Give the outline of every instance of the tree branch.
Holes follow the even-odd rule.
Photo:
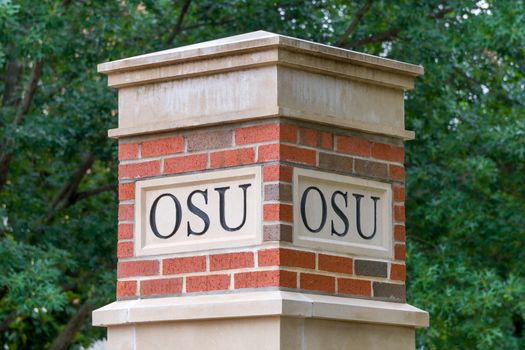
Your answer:
[[[93,307],[90,303],[86,302],[77,310],[74,316],[70,319],[64,328],[60,333],[54,340],[49,349],[50,350],[63,350],[67,348],[77,333],[81,328],[93,309]]]
[[[191,0],[185,0],[175,26],[172,30],[167,39],[166,42],[167,45],[171,45],[174,39],[182,30],[182,26],[184,18],[186,15],[188,11],[189,7],[191,3]]]
[[[71,202],[68,204],[71,205],[79,201],[89,197],[92,196],[105,192],[110,191],[117,191],[117,186],[114,184],[109,184],[107,185],[101,186],[97,188],[85,191],[75,193],[74,197],[73,197]]]
[[[18,100],[15,96],[16,85],[20,79],[20,75],[22,71],[20,64],[15,60],[8,60],[6,66],[6,71],[4,79],[4,89],[2,101],[2,106],[14,106]]]
[[[14,125],[16,126],[20,125],[28,111],[30,107],[37,85],[42,73],[43,65],[43,61],[41,60],[36,62],[31,74],[30,80],[24,92],[24,94],[20,109],[13,122]]]
[[[366,13],[370,9],[372,2],[372,0],[367,0],[367,1],[356,14],[354,18],[345,32],[337,43],[336,46],[341,47],[346,41],[351,34],[355,29],[360,21]]]
[[[394,38],[399,34],[400,30],[399,28],[391,28],[387,30],[376,34],[372,34],[365,38],[352,41],[347,47],[348,49],[352,49],[368,44],[377,42],[381,42],[388,41]]]
[[[91,167],[95,159],[93,153],[87,152],[82,155],[82,159],[79,166],[71,178],[66,182],[63,185],[59,192],[57,193],[52,202],[45,222],[50,222],[56,213],[61,209],[68,205],[72,200],[75,195],[80,184],[85,174]]]

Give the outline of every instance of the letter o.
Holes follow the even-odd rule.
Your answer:
[[[164,193],[155,199],[152,205],[150,212],[150,225],[153,232],[156,237],[163,239],[167,239],[174,235],[178,230],[181,224],[182,216],[182,208],[180,203],[177,198],[173,195],[168,193]],[[161,234],[158,230],[156,223],[156,213],[158,202],[164,197],[170,197],[174,202],[176,209],[176,216],[175,225],[173,230],[170,234],[165,236]]]
[[[324,226],[326,222],[327,216],[327,206],[325,198],[322,192],[316,187],[310,185],[303,193],[301,200],[301,215],[304,226],[312,233],[317,233],[321,231]],[[318,228],[314,229],[309,226],[306,217],[306,202],[308,193],[313,190],[319,193],[321,201],[322,213],[321,222]]]

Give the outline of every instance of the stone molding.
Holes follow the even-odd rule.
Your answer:
[[[254,292],[239,293],[146,299],[118,301],[105,306],[93,312],[93,326],[115,326],[140,323],[234,318],[272,316],[323,319],[420,328],[429,326],[428,313],[408,304],[321,295],[279,291],[260,291]]]

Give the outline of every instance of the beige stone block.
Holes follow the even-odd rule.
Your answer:
[[[279,317],[263,317],[259,318],[210,320],[198,321],[141,324],[136,327],[136,350],[201,349],[226,350],[237,349],[270,350],[280,349],[280,324]]]
[[[404,129],[404,91],[413,88],[413,78],[423,73],[422,67],[266,32],[261,31],[110,62],[99,65],[99,72],[109,75],[109,85],[119,89],[119,128],[109,131],[110,136],[117,137],[146,134],[183,128],[278,116],[313,121],[320,123],[405,139],[414,138],[414,133]]]
[[[136,350],[135,343],[136,345],[135,330],[135,326],[130,325],[128,326],[121,326],[109,327],[107,333],[107,349],[112,350]]]
[[[260,244],[262,240],[261,207],[261,166],[230,170],[218,170],[189,175],[167,176],[157,179],[136,181],[135,230],[135,256],[143,256],[182,252],[189,252]],[[225,203],[221,204],[221,196],[216,188],[229,188],[222,194]],[[196,209],[203,212],[198,217]],[[223,219],[226,227],[222,226]],[[191,209],[190,204],[196,208]]]

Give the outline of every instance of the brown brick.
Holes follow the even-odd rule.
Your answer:
[[[165,278],[167,279],[144,280],[140,282],[140,296],[160,295],[179,294],[182,292],[182,278]]]
[[[264,201],[287,201],[292,202],[292,186],[288,184],[268,184],[264,186]]]
[[[120,258],[132,257],[134,249],[133,248],[133,242],[118,242],[117,245],[117,257]]]
[[[390,279],[394,280],[405,281],[406,279],[406,266],[402,264],[391,264]]]
[[[378,159],[395,162],[402,163],[404,162],[404,147],[395,146],[379,143],[373,143],[372,148],[372,157]]]
[[[255,152],[254,148],[242,148],[238,149],[214,152],[210,154],[210,160],[211,168],[219,168],[250,164],[255,163]]]
[[[296,250],[274,248],[276,249],[268,249],[262,250],[258,252],[258,262],[259,266],[282,266],[293,267],[308,268],[312,269],[315,268],[315,254],[311,252],[300,251]]]
[[[118,147],[118,159],[121,160],[130,160],[137,159],[138,157],[138,144],[134,143],[130,143],[126,144],[121,143]]]
[[[258,125],[237,129],[235,132],[235,138],[236,144],[248,144],[272,141],[277,141],[295,143],[297,142],[297,128],[292,125],[277,123],[270,124]]]
[[[118,220],[121,221],[126,221],[133,220],[134,216],[134,205],[132,204],[120,204],[118,208]]]
[[[394,186],[393,189],[393,197],[395,202],[403,202],[405,199],[405,188],[402,186]]]
[[[333,277],[323,275],[306,273],[300,273],[300,289],[316,291],[331,293],[335,293],[335,278]]]
[[[405,241],[406,239],[406,237],[405,226],[401,225],[395,225],[394,228],[394,239],[397,241]]]
[[[167,174],[180,173],[185,172],[202,170],[206,168],[207,164],[207,154],[196,154],[194,155],[182,156],[171,158],[164,159],[164,173]]]
[[[394,258],[397,260],[405,260],[406,256],[406,245],[404,244],[396,244],[394,248]]]
[[[360,296],[364,296],[368,297],[371,296],[372,289],[372,285],[371,281],[365,280],[361,280],[345,278],[338,278],[338,293],[342,294],[346,294]]]
[[[378,277],[382,277],[386,278],[387,274],[388,266],[386,262],[375,261],[363,260],[354,260],[355,273],[356,275],[367,276]]]
[[[297,273],[293,272],[276,270],[272,271],[260,271],[237,273],[234,278],[235,289],[248,288],[277,287],[296,288]]]
[[[394,220],[400,222],[405,222],[405,208],[406,207],[397,205],[395,206],[394,207]]]
[[[352,274],[353,272],[353,260],[350,258],[330,255],[320,254],[318,256],[318,269],[320,270],[339,273]]]
[[[276,203],[272,203],[268,204],[264,204],[263,209],[263,217],[265,221],[280,221],[293,222],[293,209],[292,205],[288,204]]]
[[[292,242],[292,226],[288,225],[280,224],[272,224],[268,225],[263,225],[263,237],[264,241],[281,241]]]
[[[172,137],[152,140],[144,141],[141,147],[141,154],[142,158],[159,156],[164,155],[179,153],[184,151],[184,140],[182,136],[175,136],[177,137]]]
[[[354,158],[336,155],[320,152],[319,155],[319,167],[329,170],[351,173],[354,171],[353,170]]]
[[[336,136],[336,150],[342,152],[363,157],[370,157],[371,151],[371,143],[367,140],[359,138],[348,136]]]
[[[389,177],[391,180],[398,181],[404,181],[405,179],[405,172],[404,167],[393,165],[389,165]]]
[[[187,136],[187,148],[188,152],[221,148],[226,148],[232,146],[233,136],[232,130],[219,130],[217,131],[211,131],[194,134]]]
[[[264,182],[279,181],[288,182],[292,182],[293,171],[293,167],[277,164],[272,165],[268,165],[264,166],[263,171],[263,178]]]
[[[254,267],[254,252],[240,252],[238,253],[228,253],[222,254],[210,255],[210,271],[226,270],[231,269],[245,268],[250,267]]]
[[[354,166],[355,164],[355,173],[359,175],[382,178],[387,178],[387,165],[382,163],[371,161],[359,159],[355,159]]]
[[[137,276],[148,276],[155,275],[159,274],[159,261],[155,260],[141,260],[139,261],[133,261],[119,262],[118,265],[117,274],[118,278],[132,277]]]
[[[194,257],[187,257],[164,259],[163,262],[163,275],[178,274],[197,272],[202,272],[206,271],[206,256],[196,256]]]
[[[310,165],[316,165],[316,151],[312,150],[288,145],[278,144],[259,145],[258,152],[258,161],[260,162],[280,160],[284,160],[299,163]]]
[[[186,277],[186,289],[187,293],[219,290],[225,290],[229,288],[230,282],[230,275],[226,274],[219,274],[221,275],[216,275],[194,276]]]
[[[136,178],[152,176],[159,175],[160,173],[160,161],[156,160],[155,161],[139,162],[141,163],[123,164],[119,165],[119,179],[126,178]]]
[[[136,296],[137,294],[137,281],[117,281],[116,290],[116,294],[117,298],[132,297]]]
[[[387,299],[391,301],[402,302],[406,301],[405,289],[405,285],[395,284],[380,282],[373,282],[373,296],[379,298]]]
[[[132,239],[133,237],[133,224],[118,224],[118,240]]]

